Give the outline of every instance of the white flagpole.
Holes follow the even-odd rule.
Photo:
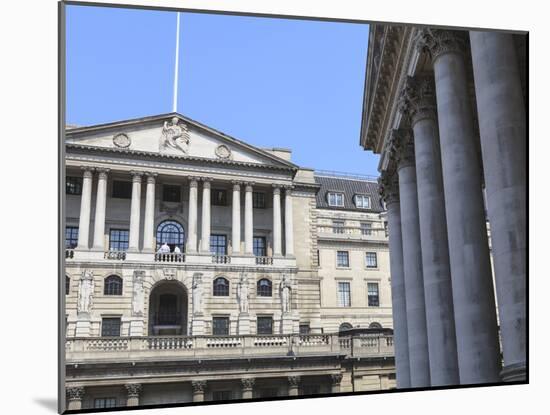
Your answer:
[[[180,18],[180,12],[177,12],[177,19],[176,36],[175,59],[174,81],[173,98],[173,105],[172,112],[177,112],[177,108],[178,86],[178,74],[179,56],[179,52]]]

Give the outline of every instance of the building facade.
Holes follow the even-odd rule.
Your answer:
[[[382,389],[395,387],[388,245],[377,183],[367,179],[353,179],[316,173],[291,163],[289,149],[260,149],[174,113],[94,126],[66,129],[65,228],[66,392],[68,409],[97,408],[297,395]]]
[[[370,29],[361,141],[363,148],[380,154],[381,189],[387,206],[391,260],[392,297],[398,387],[416,387],[526,380],[526,151],[527,147],[526,122],[526,36],[499,32],[461,31],[374,24]],[[490,225],[489,245],[486,219]],[[491,258],[495,269],[492,277]]]

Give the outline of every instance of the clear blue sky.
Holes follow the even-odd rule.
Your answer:
[[[368,35],[368,25],[356,24],[184,13],[181,17],[178,111],[184,115],[259,147],[287,147],[292,149],[294,162],[305,167],[377,175],[378,157],[361,149],[359,140]],[[77,6],[67,6],[67,124],[87,125],[171,112],[172,102],[176,16],[173,12]]]

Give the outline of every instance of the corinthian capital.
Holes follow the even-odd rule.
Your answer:
[[[436,104],[434,79],[432,74],[426,74],[413,77],[407,77],[405,84],[400,96],[399,103],[399,109],[405,117],[407,117],[411,125],[413,125],[420,120],[428,118],[436,120]]]
[[[72,401],[77,401],[82,399],[84,394],[84,388],[82,387],[68,387],[66,390],[67,395],[69,400]]]
[[[395,162],[397,166],[397,169],[414,164],[415,160],[414,155],[414,147],[412,131],[409,129],[397,129],[392,131],[390,138],[390,156]]]
[[[141,384],[133,383],[131,384],[126,384],[125,387],[127,391],[128,397],[129,398],[138,398],[142,388]]]
[[[399,184],[397,174],[394,172],[383,171],[380,176],[378,180],[379,186],[379,191],[386,205],[393,203],[399,202]]]
[[[418,34],[416,40],[418,49],[429,52],[433,63],[442,55],[448,53],[455,53],[464,54],[466,47],[466,32],[462,31],[458,31],[438,29],[424,28]]]

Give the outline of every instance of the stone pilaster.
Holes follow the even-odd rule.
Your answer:
[[[207,382],[204,380],[200,380],[196,381],[191,381],[193,393],[193,402],[203,402],[204,400],[204,393],[206,386]]]
[[[93,249],[99,251],[103,251],[105,248],[105,227],[106,205],[107,182],[109,169],[101,168],[95,169],[98,173],[98,179],[96,197],[96,206],[94,224]]]
[[[293,186],[285,186],[285,210],[284,214],[285,230],[285,256],[290,257],[294,257],[294,244],[293,213],[293,209],[292,194]]]
[[[139,252],[140,227],[140,220],[141,198],[142,172],[132,171],[132,186],[131,209],[128,252]]]
[[[83,173],[83,181],[81,198],[79,222],[79,228],[77,250],[89,250],[89,230],[90,222],[91,202],[91,198],[93,174],[93,167],[82,167]]]
[[[273,185],[273,256],[282,256],[282,248],[281,225],[281,201],[280,196],[281,190],[279,186]]]
[[[156,173],[146,173],[147,178],[146,181],[146,195],[145,208],[144,227],[143,248],[143,252],[154,252],[155,249],[154,244],[154,227],[155,205],[155,197]]]
[[[197,223],[198,219],[197,215],[198,205],[198,178],[190,177],[189,180],[189,195],[188,218],[188,233],[186,247],[186,252],[193,253],[197,252]]]
[[[242,390],[242,399],[249,399],[253,398],[253,391],[255,382],[255,378],[243,378],[242,380],[241,378]]]
[[[233,182],[232,212],[232,254],[239,254],[241,251],[241,205],[240,201],[241,197],[240,194],[241,182]]]
[[[252,199],[253,185],[252,183],[247,183],[245,189],[245,254],[253,255],[253,203]]]
[[[203,178],[202,210],[201,221],[201,252],[206,253],[210,253],[211,217],[211,183],[212,179],[208,178]]]
[[[127,406],[137,406],[139,405],[139,401],[140,393],[142,389],[142,384],[132,383],[130,384],[126,384],[125,387],[127,391]]]
[[[66,390],[68,403],[67,410],[78,410],[82,409],[82,400],[85,391],[84,387],[68,387]]]

